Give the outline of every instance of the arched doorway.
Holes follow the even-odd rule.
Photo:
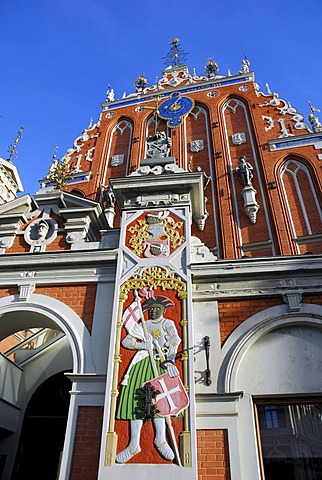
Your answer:
[[[32,478],[35,480],[56,480],[60,460],[60,456],[63,448],[70,398],[69,392],[71,388],[71,383],[64,374],[64,371],[54,375],[41,384],[32,396],[28,404],[25,414],[23,426],[13,474],[11,480],[21,480],[27,478]]]

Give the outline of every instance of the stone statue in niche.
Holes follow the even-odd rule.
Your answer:
[[[103,202],[104,211],[108,224],[110,228],[113,228],[115,215],[116,214],[115,209],[116,199],[112,188],[110,184],[105,191],[103,193]]]
[[[240,181],[243,186],[242,194],[244,202],[244,210],[246,214],[249,218],[252,224],[256,223],[257,213],[259,209],[259,205],[256,201],[256,191],[252,184],[253,172],[253,166],[247,161],[245,156],[241,156],[239,160],[240,161],[239,165],[236,169],[237,174],[238,173]]]
[[[47,245],[51,243],[56,238],[57,234],[57,230],[58,226],[54,219],[47,218],[41,218],[33,222],[28,226],[24,232],[24,238],[27,244],[31,245],[31,252],[38,252],[45,251]]]
[[[109,185],[103,194],[103,198],[104,208],[114,208],[116,200],[111,186]]]
[[[153,135],[147,137],[147,155],[152,158],[164,157],[168,157],[170,154],[171,145],[171,141],[170,137],[167,137],[165,131],[160,131],[162,132],[157,132]]]
[[[247,163],[246,158],[245,156],[241,156],[239,160],[240,162],[239,166],[236,168],[236,172],[238,173],[240,181],[241,181],[242,185],[247,186],[252,186],[252,184],[253,172],[252,174],[253,169],[252,165],[248,162]]]
[[[128,446],[116,455],[116,463],[125,463],[141,451],[140,444],[140,437],[144,419],[140,405],[140,390],[148,384],[153,385],[155,400],[155,412],[152,416],[155,430],[154,444],[161,456],[170,462],[178,456],[176,442],[172,429],[170,416],[177,416],[188,406],[189,400],[181,380],[175,363],[177,352],[181,339],[176,328],[175,322],[163,316],[167,308],[175,306],[172,300],[162,295],[155,296],[153,291],[143,288],[137,294],[135,290],[135,299],[123,313],[123,325],[127,333],[121,345],[128,350],[137,350],[128,366],[123,379],[116,416],[117,419],[130,421],[130,437]],[[167,443],[166,432],[167,428],[171,445]],[[148,311],[148,319],[144,319],[143,311]],[[146,298],[142,304],[140,297]]]
[[[39,242],[43,242],[46,238],[48,234],[50,228],[48,222],[47,222],[44,220],[40,220],[40,222],[36,225],[37,229],[37,239]]]

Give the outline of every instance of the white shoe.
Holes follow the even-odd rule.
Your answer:
[[[157,449],[160,454],[167,460],[173,460],[175,456],[173,451],[170,447],[167,442],[163,442],[163,443],[159,445],[155,442],[154,442]]]
[[[141,451],[140,447],[138,447],[132,452],[129,447],[127,447],[118,454],[116,456],[116,462],[119,463],[127,463],[130,459]]]

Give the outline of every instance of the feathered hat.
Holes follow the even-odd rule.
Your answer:
[[[171,307],[175,305],[174,304],[171,300],[164,296],[156,296],[156,298],[149,298],[145,301],[144,302],[142,306],[142,310],[144,311],[148,310],[151,306],[157,304],[162,306],[165,308]]]

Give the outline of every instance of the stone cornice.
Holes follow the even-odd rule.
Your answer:
[[[227,298],[235,298],[261,296],[282,296],[286,294],[322,294],[321,280],[322,272],[322,255],[316,255],[310,256],[276,257],[261,259],[252,259],[210,262],[201,264],[195,264],[191,266],[193,277],[193,297],[195,301],[200,301]]]
[[[0,286],[16,286],[28,283],[38,285],[78,284],[104,282],[114,282],[115,276],[117,250],[99,250],[91,251],[88,250],[84,251],[45,252],[41,253],[7,254],[0,257]]]
[[[164,205],[181,205],[190,203],[192,212],[193,219],[198,223],[206,217],[204,193],[203,176],[203,172],[181,172],[174,174],[151,175],[141,176],[131,176],[120,178],[111,179],[111,183],[116,200],[120,210],[144,208],[151,206]]]

